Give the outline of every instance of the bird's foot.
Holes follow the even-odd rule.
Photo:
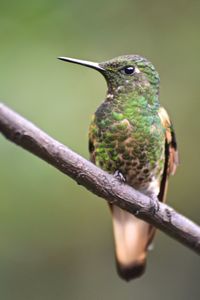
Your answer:
[[[114,174],[114,177],[120,181],[123,182],[127,181],[125,179],[125,178],[122,173],[118,170],[116,170]]]
[[[150,202],[150,211],[154,216],[155,214],[155,213],[159,211],[160,208],[158,199],[157,198],[155,195],[153,195],[149,198],[151,199]]]

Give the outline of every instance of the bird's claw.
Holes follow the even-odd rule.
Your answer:
[[[122,173],[118,170],[116,170],[114,174],[114,177],[120,181],[123,182],[127,181],[125,179],[125,178]]]
[[[156,198],[158,197],[152,196],[151,195],[150,206],[150,212],[154,215],[158,212],[160,208],[158,199]]]

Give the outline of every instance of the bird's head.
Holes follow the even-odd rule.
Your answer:
[[[107,82],[109,92],[121,92],[125,91],[127,94],[127,91],[141,90],[141,93],[146,90],[154,90],[156,94],[158,94],[159,88],[159,75],[152,63],[145,58],[138,55],[123,55],[125,56],[120,56],[107,61],[98,63],[71,58],[65,57],[59,57],[60,60],[83,65],[97,70],[104,76]]]

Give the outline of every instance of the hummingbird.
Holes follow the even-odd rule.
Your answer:
[[[104,77],[107,83],[107,93],[105,99],[97,109],[93,116],[89,129],[89,144],[90,160],[99,167],[111,174],[112,174],[122,181],[153,199],[157,197],[160,202],[165,202],[168,179],[169,175],[175,173],[178,162],[178,155],[176,138],[174,129],[167,112],[160,104],[159,99],[159,88],[160,82],[159,75],[154,66],[150,61],[139,55],[123,55],[107,61],[98,63],[65,57],[59,57],[59,59],[68,62],[82,65],[99,71]],[[150,249],[155,233],[156,228],[126,211],[112,204],[109,204],[112,216],[115,250],[116,264],[118,273],[121,278],[128,281],[142,275],[145,270],[148,251]]]

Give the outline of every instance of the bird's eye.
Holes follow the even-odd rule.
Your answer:
[[[133,75],[135,71],[135,67],[133,66],[127,66],[122,69],[125,74],[128,75]]]

